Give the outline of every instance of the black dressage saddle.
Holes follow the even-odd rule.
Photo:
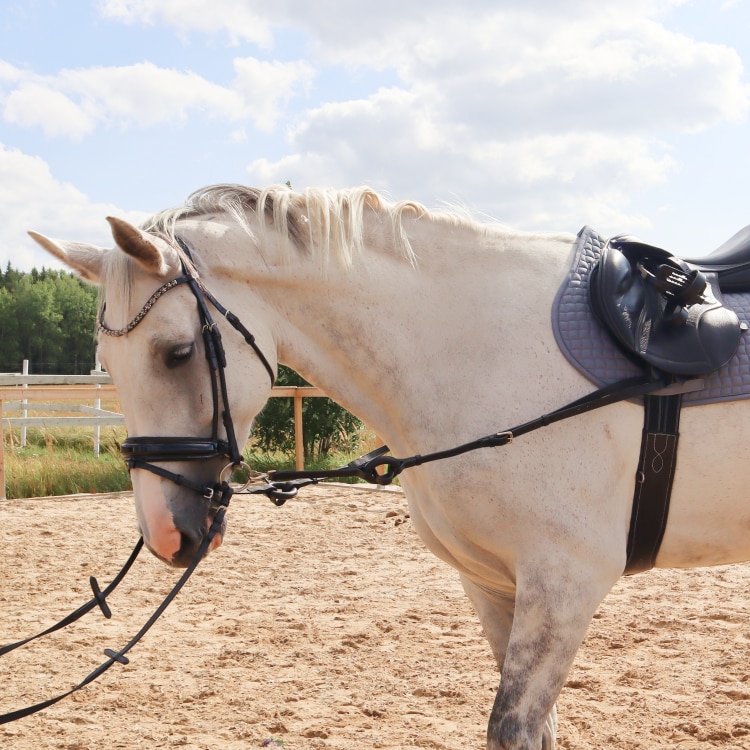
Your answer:
[[[618,235],[607,242],[589,281],[589,296],[594,311],[625,350],[664,372],[684,376],[702,375],[716,370],[726,364],[736,352],[743,331],[736,314],[724,305],[721,292],[750,291],[750,226],[747,226],[707,257],[686,261],[628,235]]]

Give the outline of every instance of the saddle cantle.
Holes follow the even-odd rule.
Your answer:
[[[742,331],[737,315],[723,304],[718,286],[717,272],[744,270],[738,264],[738,245],[732,245],[733,257],[725,259],[714,256],[694,264],[678,259],[662,249],[648,245],[626,235],[618,235],[607,242],[589,280],[589,297],[593,310],[624,349],[662,371],[685,376],[700,375],[715,371],[727,363],[737,351]]]

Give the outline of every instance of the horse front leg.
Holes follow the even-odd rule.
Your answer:
[[[460,576],[463,587],[478,616],[501,673],[503,669],[513,624],[515,607],[515,598],[506,594],[499,593],[479,585],[464,576]],[[554,703],[544,723],[541,748],[545,750],[554,750],[555,746],[557,727],[557,716],[556,707]]]
[[[486,612],[482,623],[497,656],[502,658],[500,684],[490,716],[487,735],[487,750],[555,750],[557,720],[555,704],[595,610],[617,577],[604,582],[597,574],[595,580],[586,575],[578,576],[571,573],[571,566],[559,561],[557,565],[517,571],[517,584],[509,636],[503,650],[501,635],[507,627],[507,614],[503,613],[498,597],[493,605],[484,604]],[[485,621],[493,608],[495,612],[494,630],[489,630]]]

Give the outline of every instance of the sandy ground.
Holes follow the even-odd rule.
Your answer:
[[[410,525],[402,493],[334,487],[304,489],[300,498],[277,510],[266,499],[234,497],[226,545],[207,559],[164,616],[132,652],[130,666],[113,666],[100,680],[43,713],[0,727],[0,747],[16,750],[142,748],[233,749],[267,747],[344,749],[387,748],[483,749],[484,731],[499,675],[455,573],[424,550]],[[652,572],[621,581],[597,613],[559,702],[559,744],[562,749],[640,748],[750,748],[750,653],[748,589],[750,566],[698,571]],[[119,568],[136,539],[131,498],[126,494],[1,502],[0,644],[38,631],[90,598],[88,575],[95,574],[104,587]],[[95,611],[71,628],[2,658],[0,713],[63,692],[105,660],[102,648],[121,648],[149,616],[179,575],[145,553],[110,601],[115,617],[107,622]]]

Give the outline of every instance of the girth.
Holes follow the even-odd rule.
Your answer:
[[[627,560],[624,573],[628,575],[648,570],[654,567],[667,524],[672,485],[676,467],[677,450],[682,394],[668,396],[648,395],[644,396],[644,424],[641,447],[636,475],[635,488],[627,546]]]

